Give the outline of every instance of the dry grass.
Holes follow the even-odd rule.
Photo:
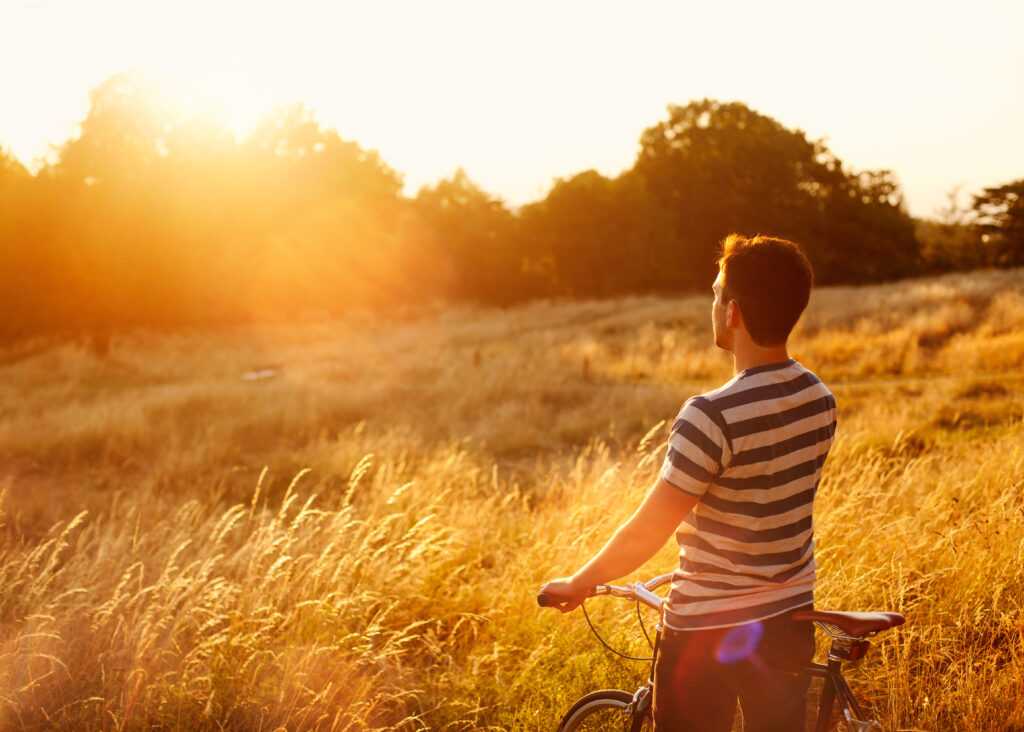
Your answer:
[[[590,639],[581,618],[537,611],[532,595],[542,579],[570,571],[599,546],[650,485],[661,457],[665,424],[686,397],[729,377],[730,362],[708,345],[708,303],[704,297],[532,305],[509,311],[454,309],[399,323],[353,317],[343,322],[177,336],[123,335],[104,360],[71,344],[5,362],[0,390],[0,487],[5,493],[0,566],[0,729],[551,729],[571,698],[597,685],[634,685],[644,668],[614,661]],[[1024,272],[989,272],[877,287],[820,290],[795,338],[794,355],[829,381],[840,401],[840,432],[816,506],[820,607],[901,610],[909,624],[882,639],[850,680],[890,729],[1024,730]],[[593,602],[594,612],[613,639],[640,651],[629,608]],[[668,546],[642,575],[673,566]],[[242,373],[272,367],[268,380],[245,381]]]

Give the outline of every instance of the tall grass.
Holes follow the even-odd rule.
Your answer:
[[[636,684],[645,668],[613,659],[591,640],[581,617],[538,611],[532,597],[543,579],[574,570],[633,508],[653,480],[664,449],[666,425],[686,397],[728,379],[731,364],[709,345],[707,298],[634,299],[569,304],[539,303],[512,310],[452,309],[401,322],[354,317],[340,322],[174,336],[119,336],[105,359],[71,343],[3,366],[0,387],[0,481],[4,510],[0,532],[0,729],[397,729],[550,729],[573,697],[596,686]],[[909,624],[881,638],[850,682],[889,729],[1024,730],[1024,272],[957,275],[880,287],[820,290],[794,339],[793,354],[828,381],[838,396],[840,429],[815,506],[819,608],[900,610]],[[592,601],[593,617],[616,644],[642,651],[631,607]],[[675,564],[671,545],[637,575],[665,572]],[[267,379],[244,380],[243,373],[272,369]]]

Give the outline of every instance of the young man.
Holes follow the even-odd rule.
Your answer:
[[[713,291],[712,321],[715,345],[733,354],[735,376],[722,387],[686,401],[673,425],[660,477],[635,513],[623,523],[603,548],[573,576],[549,582],[541,591],[565,599],[558,607],[565,613],[577,607],[595,586],[631,573],[651,558],[674,532],[680,544],[680,558],[662,620],[664,628],[655,667],[654,719],[656,731],[729,732],[738,698],[742,707],[746,731],[802,731],[808,680],[791,672],[813,657],[813,625],[790,620],[792,611],[812,608],[815,577],[811,505],[835,430],[835,397],[814,374],[789,357],[786,341],[808,302],[813,277],[809,262],[796,244],[779,238],[730,236],[725,240]]]

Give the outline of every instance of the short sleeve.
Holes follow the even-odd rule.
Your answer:
[[[702,497],[709,486],[721,472],[729,459],[728,441],[722,431],[721,420],[710,403],[705,399],[697,397],[689,400],[684,404],[671,429],[665,458],[660,473],[660,478],[691,495]]]

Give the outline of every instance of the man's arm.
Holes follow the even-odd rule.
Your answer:
[[[564,613],[579,606],[595,585],[606,583],[630,573],[652,558],[674,533],[679,524],[700,499],[680,489],[660,478],[648,493],[639,507],[617,530],[601,550],[572,576],[551,581],[542,588],[541,592],[565,600],[557,606]]]

